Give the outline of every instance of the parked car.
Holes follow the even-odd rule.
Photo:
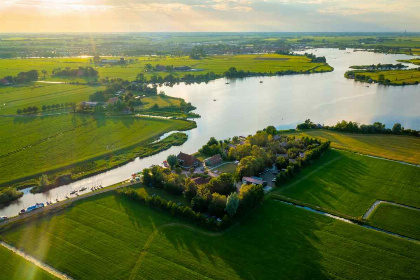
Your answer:
[[[272,182],[276,182],[276,178],[274,178],[273,177]]]
[[[5,216],[0,216],[0,221],[8,220],[6,219],[9,217]]]

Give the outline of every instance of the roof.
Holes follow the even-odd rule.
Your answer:
[[[243,177],[242,180],[247,182],[250,183],[258,185],[261,185],[265,182],[261,180],[260,180],[250,177]]]
[[[183,162],[182,165],[185,166],[192,166],[196,163],[200,163],[200,161],[198,159],[191,155],[180,152],[177,157],[178,159],[179,160]]]
[[[211,165],[217,164],[218,163],[222,161],[222,158],[220,154],[217,154],[213,156],[207,159],[206,158],[206,163],[210,164]]]
[[[109,104],[114,104],[118,101],[118,97],[112,97],[114,98],[110,98],[107,102]]]
[[[210,179],[211,178],[197,177],[195,178],[193,178],[192,181],[194,181],[197,185],[201,185],[209,183]]]

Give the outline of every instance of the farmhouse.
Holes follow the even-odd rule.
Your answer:
[[[210,178],[198,177],[194,178],[191,180],[194,181],[196,185],[202,185],[206,184],[210,182]]]
[[[245,184],[252,184],[264,186],[267,185],[267,182],[253,177],[243,177],[242,179],[242,183]]]
[[[191,155],[180,152],[177,157],[178,160],[182,168],[187,169],[191,168],[192,167],[196,167],[200,166],[201,162],[198,159]]]
[[[217,154],[205,160],[206,164],[206,165],[210,166],[214,166],[219,164],[223,162],[221,155],[219,154]]]
[[[83,105],[81,106],[93,108],[99,104],[99,102],[91,102],[85,101],[81,103]]]
[[[107,102],[107,104],[109,104],[113,105],[118,102],[119,98],[118,100],[118,97],[112,97],[114,98],[110,98]]]

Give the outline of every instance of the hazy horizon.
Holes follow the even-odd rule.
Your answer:
[[[416,11],[420,10],[420,1],[412,0],[391,1],[367,0],[329,0],[207,0],[203,1],[195,0],[166,0],[157,2],[149,0],[3,0],[0,9],[0,33],[62,33],[68,32],[83,33],[90,32],[94,33],[139,32],[405,32],[420,32],[420,18]]]

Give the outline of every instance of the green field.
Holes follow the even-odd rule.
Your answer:
[[[374,134],[364,134],[352,133],[338,132],[321,129],[314,130],[304,130],[284,133],[290,135],[314,137],[322,140],[323,141],[331,141],[331,146],[335,148],[367,154],[415,164],[420,164],[420,138],[409,136],[396,135]]]
[[[231,67],[235,67],[239,70],[254,72],[265,73],[290,70],[297,71],[311,71],[315,72],[324,71],[332,71],[331,67],[322,63],[311,63],[309,58],[302,56],[294,56],[270,54],[262,54],[260,55],[227,55],[211,56],[198,60],[192,59],[186,56],[176,57],[172,56],[160,57],[127,57],[127,59],[134,59],[135,61],[126,65],[104,66],[99,66],[95,68],[99,73],[99,78],[123,78],[131,81],[135,79],[138,74],[143,72],[147,78],[153,75],[164,76],[171,74],[177,77],[181,77],[189,73],[194,75],[201,74],[205,74],[212,71],[217,74],[222,74]],[[95,66],[90,62],[90,58],[34,58],[30,59],[4,59],[0,60],[0,77],[11,75],[16,75],[20,72],[35,69],[40,73],[40,80],[44,79],[41,71],[45,69],[48,73],[45,77],[45,80],[58,81],[75,81],[84,82],[96,78],[89,78],[53,77],[51,74],[52,70],[59,67],[63,69],[67,67],[73,68],[91,66]],[[196,69],[201,69],[201,71],[187,72],[176,71],[170,72],[144,72],[145,64],[158,65],[189,66]]]
[[[95,92],[103,89],[105,87],[96,87],[81,85],[59,84],[50,84],[34,83],[32,84],[28,84],[21,86],[0,87],[0,98],[1,102],[0,107],[0,114],[16,114],[17,109],[22,109],[31,106],[36,106],[41,110],[42,105],[52,105],[64,103],[87,101],[89,100],[89,96]],[[59,110],[51,110],[46,113],[52,113],[63,112]]]
[[[387,70],[383,71],[352,71],[356,74],[361,74],[371,78],[373,81],[377,82],[379,81],[379,77],[380,75],[384,75],[384,80],[389,80],[391,85],[411,85],[420,83],[420,71],[418,70]]]
[[[14,253],[5,248],[0,245],[0,280],[16,280],[27,279],[46,280],[59,279]]]
[[[420,65],[420,59],[418,58],[413,58],[415,59],[403,60],[397,60],[400,62],[411,63],[416,65]]]
[[[325,153],[318,164],[306,168],[292,181],[279,189],[275,191],[285,196],[328,209],[358,218],[362,216],[376,200],[385,200],[416,207],[420,207],[420,175],[419,168],[412,166],[355,154],[350,152],[332,150]]]
[[[67,114],[66,115],[35,117],[0,117],[0,143],[1,147],[0,166],[0,184],[20,178],[94,158],[102,155],[109,154],[128,147],[141,144],[154,139],[164,133],[175,130],[184,130],[193,128],[195,124],[189,121],[127,116],[113,117],[106,117],[99,115]]]
[[[229,230],[221,233],[211,233],[191,226],[166,214],[124,197],[109,193],[79,201],[73,206],[51,216],[45,217],[3,233],[2,238],[7,242],[22,249],[76,279],[274,279],[376,279],[413,279],[419,275],[420,249],[418,244],[333,219],[269,199]]]
[[[223,173],[227,173],[234,174],[238,165],[233,163],[226,163],[212,170],[217,170],[220,174]]]
[[[382,203],[377,206],[377,207],[368,219],[369,223],[374,226],[393,232],[420,240],[420,210],[415,210],[395,205]]]

